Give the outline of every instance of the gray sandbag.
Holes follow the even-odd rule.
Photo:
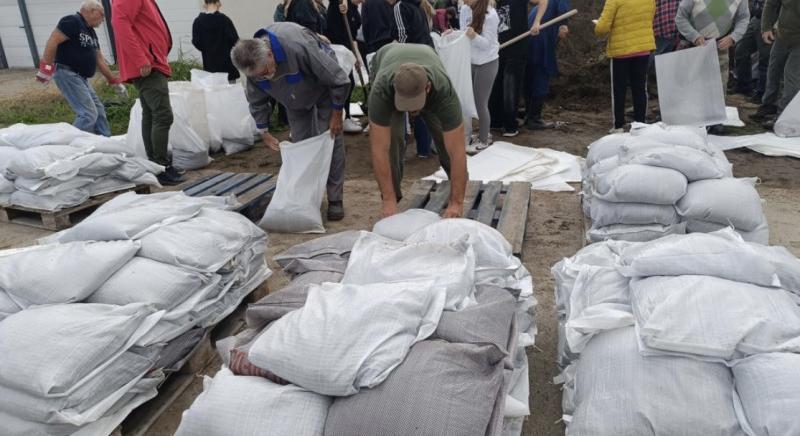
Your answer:
[[[593,227],[600,227],[617,224],[638,225],[656,224],[667,225],[672,225],[678,223],[680,219],[673,205],[663,205],[643,203],[615,203],[604,201],[598,198],[588,198],[584,201],[589,201],[589,217],[591,218]]]
[[[623,164],[639,164],[676,170],[681,173],[691,182],[699,180],[721,178],[726,176],[726,171],[718,166],[713,157],[707,153],[690,146],[667,146],[645,147],[644,148],[626,147],[622,151],[620,159]]]
[[[454,343],[493,344],[505,352],[510,353],[514,351],[507,349],[510,337],[510,329],[515,313],[516,301],[506,289],[488,285],[482,285],[477,288],[476,296],[477,304],[458,311],[447,311],[443,312],[433,337]]]
[[[311,271],[325,271],[343,273],[346,269],[350,252],[357,241],[364,232],[351,230],[316,238],[294,246],[276,255],[274,259],[284,270],[288,274],[293,276]]]
[[[631,164],[619,166],[599,176],[593,180],[593,196],[611,202],[644,203],[668,205],[674,204],[686,194],[688,179],[682,174],[675,170],[644,165]]]
[[[610,240],[614,240],[632,242],[646,242],[674,234],[684,234],[686,229],[685,222],[672,225],[662,225],[658,224],[642,225],[635,225],[619,224],[590,229],[587,233],[587,239],[592,242],[596,242]]]
[[[343,277],[343,273],[324,271],[313,271],[298,275],[291,282],[281,289],[264,297],[255,303],[249,305],[246,312],[246,319],[249,329],[260,329],[292,311],[303,307],[307,298],[309,285],[317,285],[327,282],[339,283]]]
[[[442,341],[424,341],[415,345],[401,365],[381,384],[354,396],[337,398],[331,406],[325,426],[325,436],[405,436],[422,433],[431,435],[482,435],[488,432],[493,408],[503,384],[503,352],[491,345],[453,344]]]
[[[634,326],[603,332],[591,340],[577,363],[574,397],[575,409],[566,432],[572,436],[618,436],[695,435],[744,436],[733,408],[733,378],[730,370],[723,364],[704,362],[689,358],[672,356],[644,357],[639,354]]]
[[[632,136],[628,133],[619,133],[607,135],[597,140],[588,146],[588,150],[587,154],[586,163],[587,168],[591,168],[597,163],[601,161],[618,155],[624,145],[626,140]]]
[[[689,184],[686,195],[677,202],[676,207],[679,214],[686,219],[698,220],[733,226],[736,230],[753,231],[763,222],[764,214],[761,199],[755,188],[756,179],[721,178],[723,179],[700,180]]]
[[[764,218],[763,216],[761,224],[751,231],[747,231],[734,229],[745,241],[765,245],[769,245],[769,227],[765,216]],[[690,219],[686,221],[687,229],[686,227],[687,233],[709,233],[718,231],[726,228],[730,228],[730,225],[721,224],[699,220]]]
[[[749,426],[755,436],[786,435],[800,435],[800,421],[797,417],[797,413],[800,408],[800,354],[788,353],[767,353],[750,357],[739,362],[733,368],[737,392],[741,402],[743,419]]]

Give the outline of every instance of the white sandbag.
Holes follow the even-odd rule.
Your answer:
[[[590,265],[602,267],[618,265],[619,256],[618,252],[631,244],[627,242],[610,240],[594,244],[591,244],[578,251],[574,256],[562,259],[551,268],[551,273],[555,281],[555,299],[556,311],[559,317],[566,317],[571,293],[578,275],[584,266]]]
[[[657,224],[643,225],[631,225],[621,224],[611,225],[603,227],[593,228],[587,231],[587,240],[594,242],[613,240],[633,242],[644,242],[649,241],[673,234],[685,234],[686,226],[684,222],[672,225],[661,225]]]
[[[769,244],[769,227],[765,216],[762,223],[752,231],[734,230],[741,236],[744,241],[767,245]],[[727,228],[733,228],[731,226],[710,222],[690,219],[686,221],[687,229],[686,227],[687,233],[712,233]]]
[[[14,147],[22,150],[47,145],[65,145],[80,137],[96,137],[97,135],[83,131],[67,123],[63,123],[29,125],[18,123],[6,128],[0,129],[0,146],[5,146]]]
[[[206,97],[206,91],[201,87],[196,86],[195,84],[187,81],[168,81],[169,88],[169,92],[179,94],[186,100],[188,109],[187,119],[189,126],[201,139],[206,145],[211,152],[219,150],[222,142],[222,138],[218,129],[213,129],[213,120],[209,118],[210,112]]]
[[[205,96],[208,109],[209,122],[212,130],[217,130],[221,136],[223,148],[228,141],[228,147],[224,147],[227,155],[236,152],[230,143],[232,142],[250,146],[254,144],[254,136],[257,131],[254,119],[250,114],[244,88],[238,85],[226,85],[205,89]]]
[[[647,124],[635,122],[631,126],[631,137],[625,144],[632,146],[652,145],[656,144],[676,146],[684,146],[694,148],[701,151],[711,152],[712,150],[708,143],[708,136],[704,127],[694,127],[687,125],[668,125],[662,122],[651,124]]]
[[[499,231],[487,225],[473,220],[458,218],[439,221],[424,227],[407,238],[405,242],[413,243],[424,242],[443,244],[450,244],[458,241],[465,235],[469,235],[468,243],[472,245],[476,258],[475,284],[494,284],[504,288],[507,284],[503,278],[513,278],[514,274],[522,267],[521,263],[513,254],[511,245]]]
[[[614,203],[601,200],[598,198],[587,198],[583,201],[590,203],[588,205],[593,227],[601,227],[616,224],[636,224],[640,225],[651,224],[671,225],[679,222],[679,218],[673,205],[664,205],[641,203]]]
[[[9,162],[6,169],[7,173],[10,178],[20,177],[37,178],[42,178],[47,176],[46,170],[57,161],[73,159],[86,153],[85,150],[64,145],[51,145],[47,146],[36,147],[25,150]]]
[[[249,359],[253,364],[295,384],[320,394],[338,396],[347,396],[380,384],[405,357],[411,345],[428,337],[434,332],[444,307],[445,293],[430,280],[364,285],[348,285],[328,283],[309,287],[307,301],[304,307],[288,314],[275,322],[254,342],[249,353]]]
[[[40,396],[56,397],[68,395],[90,380],[130,347],[151,328],[161,315],[148,305],[132,304],[124,306],[96,304],[63,304],[42,306],[21,311],[4,319],[0,325],[0,352],[4,357],[0,365],[0,384],[24,392]]]
[[[192,270],[154,261],[141,257],[135,257],[117,271],[95,292],[86,301],[90,303],[98,303],[124,305],[137,302],[151,304],[160,310],[171,310],[196,293],[198,293],[209,285],[219,282],[219,276],[201,273]]]
[[[133,155],[142,158],[148,158],[143,140],[142,123],[142,110],[143,112],[141,101],[137,99],[131,109],[129,116],[129,122],[125,139],[127,147]]]
[[[267,235],[249,220],[238,213],[204,207],[196,217],[162,227],[142,238],[140,256],[168,264],[177,265],[210,272],[215,272],[230,262],[247,247],[258,241],[266,245]]]
[[[619,271],[625,276],[632,277],[698,275],[714,276],[734,281],[750,283],[762,286],[781,286],[775,267],[760,253],[755,250],[731,229],[727,228],[714,233],[695,233],[687,235],[672,235],[646,243],[631,246],[624,251],[620,259],[622,266]]]
[[[593,196],[602,200],[613,202],[642,203],[669,205],[674,204],[686,194],[687,186],[687,179],[683,174],[671,169],[642,165],[631,164],[617,167],[597,177],[593,182]]]
[[[676,209],[682,218],[712,222],[720,224],[730,225],[737,229],[745,231],[752,231],[762,223],[764,215],[761,199],[755,188],[756,179],[748,179],[724,178],[722,179],[702,180],[689,184],[686,195],[677,202]]]
[[[460,310],[475,303],[474,293],[475,255],[472,247],[467,242],[468,235],[463,235],[460,240],[452,244],[420,243],[407,243],[388,239],[376,234],[366,232],[356,243],[350,256],[347,268],[341,282],[345,284],[365,285],[427,279],[434,281],[434,286],[445,290],[446,296],[444,310]]]
[[[744,436],[735,414],[732,397],[733,379],[730,370],[722,364],[703,362],[688,358],[667,356],[643,357],[638,352],[634,327],[610,330],[598,336],[588,344],[576,366],[574,398],[575,410],[571,417],[565,417],[568,422],[567,433],[572,436],[665,435],[707,435]],[[609,407],[609,398],[614,398],[614,407]]]
[[[335,44],[331,44],[330,47],[334,52],[336,56],[337,61],[339,65],[347,76],[352,73],[356,62],[356,58],[354,53],[350,49],[343,45]]]
[[[783,246],[773,246],[750,244],[751,248],[757,252],[761,256],[762,256],[774,266],[782,288],[800,295],[800,260]]]
[[[23,309],[13,301],[8,295],[5,291],[0,290],[0,322],[4,318],[14,313],[18,312]]]
[[[780,115],[775,123],[774,131],[777,136],[784,138],[800,137],[800,92],[793,97],[793,98]]]
[[[698,180],[722,178],[727,174],[718,167],[712,156],[702,151],[687,146],[665,146],[641,149],[635,148],[624,148],[620,159],[623,164],[638,164],[672,169],[681,173],[691,182]]]
[[[282,165],[278,175],[275,193],[259,225],[266,230],[282,233],[325,233],[320,208],[325,191],[331,162],[334,142],[329,130],[318,136],[294,143],[282,142],[280,146]]]
[[[597,163],[605,159],[618,155],[624,145],[626,140],[630,137],[630,133],[618,133],[607,135],[597,140],[588,146],[588,151],[586,159],[586,164],[587,168],[591,168]]]
[[[184,412],[175,436],[216,436],[239,435],[243,436],[272,435],[322,436],[331,398],[314,393],[293,385],[280,386],[262,377],[244,376],[236,376],[228,368],[224,367],[212,378],[206,376],[203,382],[203,391],[195,400],[189,409]]]
[[[442,36],[436,45],[436,49],[461,103],[462,111],[465,119],[478,118],[473,91],[471,68],[471,43],[465,32],[457,30]]]
[[[659,78],[658,89],[660,112],[665,123],[672,125],[681,125],[702,126],[720,124],[726,120],[725,91],[722,84],[719,56],[716,42],[712,40],[703,46],[690,48],[655,56],[656,73]]]
[[[0,177],[4,177],[8,166],[10,162],[22,156],[23,151],[17,149],[9,146],[0,146]]]
[[[4,290],[15,303],[24,308],[33,305],[60,303],[69,303],[82,301],[98,289],[110,277],[133,257],[139,248],[139,244],[132,241],[113,241],[111,242],[79,242],[37,246],[21,249],[0,252],[0,289]]]
[[[126,139],[124,135],[117,137],[105,137],[101,136],[87,137],[80,137],[75,139],[68,144],[68,146],[85,149],[90,149],[94,152],[113,154],[124,154],[128,156],[135,156],[136,154],[128,148]]]
[[[441,220],[441,217],[437,213],[422,209],[410,209],[403,212],[380,220],[373,227],[373,232],[384,237],[400,241],[404,240],[412,234],[426,226]]]
[[[211,161],[209,154],[209,147],[191,126],[190,121],[190,115],[192,110],[192,106],[188,100],[183,94],[170,92],[170,102],[172,109],[174,120],[169,133],[169,143],[172,149],[172,162],[175,167],[186,170],[200,169],[208,165]],[[211,103],[207,99],[207,105]]]
[[[253,148],[254,142],[251,140],[249,144],[232,141],[226,139],[222,141],[222,147],[226,155],[226,156],[242,152],[249,150]]]
[[[41,210],[52,211],[57,211],[62,209],[79,205],[87,201],[90,196],[90,192],[86,189],[78,188],[61,192],[57,195],[48,195],[40,193],[32,193],[18,190],[9,195],[8,204]]]
[[[227,197],[190,197],[181,192],[168,192],[159,194],[141,195],[133,193],[126,193],[118,196],[104,204],[91,215],[73,227],[56,234],[49,240],[63,242],[93,240],[99,241],[110,240],[139,239],[161,227],[191,218],[198,214],[202,208],[228,208]]]
[[[225,86],[229,85],[227,73],[215,73],[197,69],[190,69],[190,80],[192,85],[198,88],[207,88],[217,86]]]
[[[72,191],[76,189],[84,188],[88,189],[88,185],[92,184],[94,179],[90,177],[77,176],[67,181],[60,181],[56,179],[44,178],[46,179],[33,179],[25,177],[17,177],[14,181],[15,189],[43,196],[50,196],[57,197],[64,193]]]
[[[741,404],[740,420],[746,422],[755,436],[784,435],[800,434],[800,422],[795,414],[800,408],[800,370],[800,354],[780,353],[767,353],[750,357],[737,363],[733,368],[737,393]]]
[[[676,277],[652,277],[631,280],[631,301],[638,331],[643,346],[655,351],[682,353],[726,360],[731,360],[754,354],[780,351],[791,352],[800,352],[800,309],[788,292],[778,288],[769,288],[707,276],[684,275]]]

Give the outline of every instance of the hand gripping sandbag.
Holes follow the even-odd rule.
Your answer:
[[[294,143],[282,142],[280,146],[282,165],[278,176],[275,193],[259,225],[266,230],[285,233],[324,233],[325,229],[322,222],[320,207],[324,196],[331,163],[334,142],[329,130],[318,136]]]
[[[473,90],[471,70],[471,45],[470,40],[463,31],[455,31],[447,35],[442,36],[440,40],[436,45],[436,49],[461,103],[462,112],[466,120],[478,117]]]
[[[755,188],[756,179],[722,178],[696,181],[688,185],[686,195],[677,202],[676,207],[677,212],[684,218],[718,223],[732,226],[738,230],[751,231],[757,228],[763,221],[764,215],[760,196]]]
[[[660,79],[658,83],[659,105],[664,122],[671,125],[683,125],[700,126],[720,124],[727,119],[723,87],[720,72],[720,66],[716,42],[711,40],[701,47],[696,47],[656,56],[655,61],[657,75]]]
[[[777,136],[787,138],[800,137],[800,93],[797,93],[775,122],[774,131]]]

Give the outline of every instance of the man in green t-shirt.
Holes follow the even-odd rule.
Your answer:
[[[398,213],[397,204],[402,196],[400,189],[406,148],[405,137],[405,113],[422,116],[429,129],[441,163],[451,182],[450,202],[442,215],[446,218],[458,217],[462,215],[467,176],[464,129],[461,106],[455,91],[436,52],[430,46],[415,44],[389,44],[377,52],[370,68],[372,88],[369,97],[370,138],[373,166],[383,200],[381,216],[386,217]]]

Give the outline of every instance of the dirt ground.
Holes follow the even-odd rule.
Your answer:
[[[524,436],[562,435],[560,389],[551,381],[557,374],[555,363],[557,339],[552,280],[549,268],[562,257],[573,255],[582,245],[583,232],[579,196],[575,193],[556,193],[533,191],[524,249],[523,261],[534,277],[538,302],[538,322],[539,332],[536,345],[529,352],[531,368],[531,416],[525,423]],[[759,177],[762,181],[758,188],[764,200],[773,244],[786,246],[800,256],[800,175],[800,159],[766,157],[753,152],[736,150],[728,153],[737,176]],[[585,156],[586,145],[604,134],[609,127],[610,117],[607,108],[579,102],[563,107],[547,107],[546,114],[549,119],[566,122],[562,129],[533,133],[524,131],[510,142],[535,147],[546,147]],[[345,188],[345,204],[347,215],[343,221],[328,224],[328,233],[349,229],[369,229],[377,219],[379,210],[379,195],[372,175],[366,135],[348,135],[346,139],[348,161]],[[229,157],[217,156],[209,168],[230,171],[256,171],[276,174],[280,168],[279,156],[266,150],[262,145],[253,150]],[[173,434],[180,421],[181,414],[202,390],[202,378],[199,374],[197,380],[175,404],[164,414],[150,434],[157,436]],[[22,226],[5,224],[0,226],[0,249],[31,244],[49,232]],[[307,235],[289,235],[271,234],[269,244],[270,265],[276,272],[269,280],[271,290],[279,289],[287,280],[270,259],[276,254],[292,245],[314,237]],[[406,191],[417,178],[429,175],[439,167],[435,159],[420,159],[409,153],[404,184]],[[6,72],[0,75],[0,92],[6,93]],[[216,361],[204,373],[213,375],[220,366]],[[744,110],[743,115],[753,110]]]

